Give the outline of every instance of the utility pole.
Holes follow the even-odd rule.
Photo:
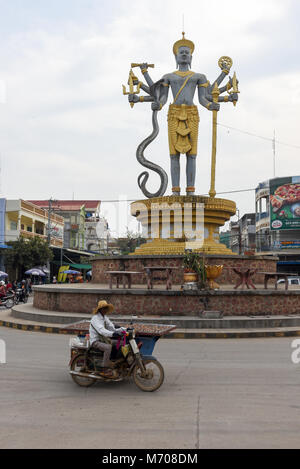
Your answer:
[[[276,137],[275,129],[274,128],[273,144],[272,143],[273,151],[273,176],[275,179],[276,175],[276,141],[275,137]]]
[[[48,212],[48,224],[47,235],[47,239],[49,247],[50,247],[51,243],[51,221],[52,203],[52,198],[49,199]]]
[[[57,202],[57,200],[52,200],[52,198],[50,198],[48,202],[48,221],[47,236],[47,240],[49,248],[51,247],[51,216],[53,211],[52,204],[53,202]],[[48,260],[47,265],[47,267],[50,273],[50,263]],[[61,260],[62,258],[62,252],[61,254]],[[50,276],[49,281],[51,277],[51,276],[49,273]]]

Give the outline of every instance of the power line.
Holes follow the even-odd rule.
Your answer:
[[[220,126],[226,128],[254,137],[262,139],[268,141],[275,143],[274,142],[281,145],[290,147],[300,149],[300,146],[287,143],[276,140],[274,138],[262,136],[257,134],[246,131],[230,126],[219,123],[218,124],[216,124]]]
[[[119,203],[130,202],[134,202],[140,200],[137,198],[133,199],[119,199],[105,200],[101,200],[101,203]],[[218,192],[217,195],[221,195],[237,193],[250,192],[257,190],[256,189],[256,188],[248,188],[250,189],[245,189],[235,190],[223,192]],[[200,194],[203,196],[209,196],[208,192],[207,194]]]

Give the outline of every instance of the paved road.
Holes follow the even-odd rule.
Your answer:
[[[78,387],[68,375],[68,336],[63,336],[24,332],[0,328],[0,338],[5,340],[7,345],[7,365],[0,365],[0,448],[170,448],[174,449],[221,448],[300,448],[300,365],[294,365],[291,360],[291,340],[283,338],[274,339],[208,340],[159,340],[155,351],[165,368],[166,378],[162,388],[155,393],[143,393],[131,382],[97,384],[88,390]]]

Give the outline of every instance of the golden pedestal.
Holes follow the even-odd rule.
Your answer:
[[[134,255],[152,255],[183,254],[187,248],[197,252],[202,252],[208,254],[214,254],[233,255],[232,251],[219,242],[219,228],[223,226],[236,212],[236,205],[233,201],[202,196],[168,196],[132,202],[131,206],[131,214],[141,222],[143,229],[143,235],[148,241],[135,250]]]

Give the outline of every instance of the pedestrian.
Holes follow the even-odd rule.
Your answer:
[[[53,276],[53,278],[52,283],[54,284],[58,283],[57,282],[56,276]]]
[[[30,279],[26,278],[25,283],[25,289],[27,294],[29,295],[30,290],[29,285],[29,280]]]

